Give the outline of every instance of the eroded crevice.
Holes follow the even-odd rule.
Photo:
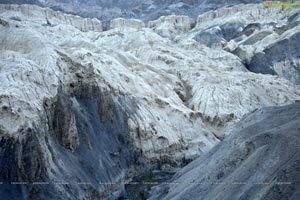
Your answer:
[[[187,81],[182,79],[181,74],[177,75],[181,82],[181,86],[183,89],[184,94],[182,91],[175,91],[186,107],[194,111],[190,113],[190,118],[199,118],[204,123],[205,127],[209,129],[218,140],[223,140],[225,136],[226,129],[226,125],[232,122],[236,119],[236,116],[232,113],[225,115],[219,117],[219,116],[212,117],[205,114],[197,110],[194,106],[190,104],[190,101],[193,97],[193,91],[192,87]]]

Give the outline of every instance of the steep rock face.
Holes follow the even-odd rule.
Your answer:
[[[176,89],[183,103],[191,109],[196,111],[195,115],[201,118],[211,129],[218,137],[222,138],[229,131],[231,122],[238,120],[245,114],[255,109],[263,106],[284,104],[294,102],[287,100],[291,98],[297,99],[298,93],[293,89],[289,89],[295,87],[292,83],[277,77],[254,74],[248,72],[237,57],[221,50],[213,50],[199,44],[193,40],[180,41],[176,44],[172,44],[168,39],[160,38],[146,29],[138,31],[127,31],[125,35],[120,35],[118,31],[111,30],[102,34],[95,43],[106,48],[118,49],[129,53],[139,60],[177,77],[182,84],[183,91]],[[282,91],[286,92],[283,96]],[[280,84],[284,82],[284,86]]]
[[[167,187],[162,186],[153,190],[153,195],[151,199],[202,199],[204,200],[219,199],[290,199],[295,200],[300,198],[300,167],[299,169],[300,158],[299,151],[300,137],[299,133],[300,129],[300,102],[283,107],[271,107],[258,110],[246,116],[236,125],[233,133],[209,152],[194,161],[181,170],[175,175],[171,184]]]
[[[77,28],[82,31],[97,31],[101,32],[103,30],[101,21],[97,19],[81,18],[77,16],[72,15],[68,15],[60,12],[56,12],[50,9],[46,8],[41,8],[36,6],[28,5],[9,5],[1,4],[0,7],[0,12],[4,15],[8,17],[8,16],[17,21],[19,21],[21,15],[23,20],[27,18],[31,18],[36,17],[38,21],[43,23],[44,26],[68,25],[70,25]]]
[[[273,8],[269,10],[264,8],[262,4],[249,4],[245,5],[241,4],[226,8],[222,8],[215,10],[207,12],[198,16],[196,25],[195,29],[188,33],[186,37],[190,37],[194,38],[198,41],[210,47],[222,49],[230,40],[238,38],[247,26],[252,23],[262,23],[267,24],[279,20],[284,16],[279,12],[281,8]]]
[[[272,74],[277,74],[290,80],[296,84],[300,84],[300,59],[299,61],[300,55],[300,32],[299,31],[300,25],[296,33],[293,33],[270,45],[261,52],[254,55],[249,64],[249,70],[257,73]]]
[[[116,18],[118,19],[114,19],[111,21],[110,28],[112,29],[117,28],[121,29],[132,28],[137,29],[141,29],[145,27],[145,23],[143,21],[134,19],[130,19]]]
[[[154,30],[155,32],[164,37],[168,37],[172,39],[173,38],[182,33],[191,30],[194,24],[193,20],[187,16],[170,15],[168,16],[163,16],[158,19],[154,21],[150,21],[148,24],[148,27]]]
[[[263,8],[264,5],[250,4],[248,5],[238,5],[228,8],[222,8],[214,11],[210,11],[199,16],[197,20],[196,28],[180,36],[184,38],[192,38],[202,44],[215,49],[224,49],[238,56],[251,72],[278,75],[287,79],[299,85],[299,36],[299,17],[300,9],[297,7],[293,7],[282,10],[278,7],[273,7],[270,9]]]
[[[62,98],[64,97],[59,96],[54,111],[54,117],[53,128],[57,138],[59,142],[63,147],[72,151],[76,150],[79,145],[78,131],[76,125],[76,120],[75,113],[72,112],[72,105],[68,102]]]
[[[108,93],[100,91],[97,87],[90,85],[82,85],[74,88],[69,92],[60,91],[57,100],[52,104],[45,104],[45,114],[41,116],[41,123],[25,129],[17,136],[1,135],[1,158],[0,181],[4,183],[0,190],[1,198],[10,199],[101,199],[113,196],[114,192],[119,193],[122,189],[122,183],[125,179],[125,171],[131,167],[136,161],[135,153],[129,149],[130,145],[126,114],[120,108],[113,100]]]

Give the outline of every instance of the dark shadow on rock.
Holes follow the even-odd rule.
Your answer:
[[[107,197],[116,196],[123,190],[123,181],[125,180],[126,170],[135,164],[137,159],[137,155],[131,147],[127,124],[127,116],[115,102],[108,92],[102,91],[96,86],[87,86],[83,85],[78,87],[71,92],[60,90],[56,101],[51,105],[47,104],[47,116],[41,116],[43,126],[27,128],[21,133],[15,137],[9,136],[2,136],[0,142],[0,182],[4,182],[0,187],[0,193],[1,199],[12,199],[16,200],[27,199],[54,199],[58,200],[63,199],[103,199]]]

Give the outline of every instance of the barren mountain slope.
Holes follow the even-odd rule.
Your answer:
[[[231,135],[210,151],[186,166],[175,175],[172,182],[167,186],[156,187],[150,199],[163,199],[182,200],[201,199],[205,200],[218,199],[262,199],[266,200],[281,199],[287,199],[296,200],[300,198],[300,150],[299,146],[300,140],[300,102],[291,105],[280,107],[269,107],[258,110],[244,117],[235,127],[234,131]]]
[[[85,19],[34,6],[0,5],[0,102],[1,166],[0,177],[5,186],[0,188],[8,199],[36,198],[71,199],[83,199],[104,198],[118,194],[123,188],[124,181],[128,181],[142,168],[146,169],[156,165],[160,168],[179,165],[197,157],[212,148],[232,130],[232,125],[246,114],[258,108],[290,104],[300,98],[300,87],[279,76],[256,74],[248,71],[238,57],[223,50],[209,48],[190,38],[176,41],[157,33],[158,22],[153,22],[154,27],[147,28],[142,21],[117,19],[112,24],[112,29],[102,33],[101,21],[94,19]],[[26,185],[11,185],[12,181],[30,182]],[[163,23],[175,22],[178,17],[172,16]],[[49,185],[32,185],[31,182],[49,182]],[[174,26],[167,26],[166,32],[172,32]],[[176,21],[181,24],[186,22]]]

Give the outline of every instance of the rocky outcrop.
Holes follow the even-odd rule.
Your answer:
[[[70,87],[70,91],[59,91],[56,100],[44,102],[38,126],[33,123],[30,127],[25,127],[22,132],[17,132],[18,135],[10,135],[1,131],[1,158],[0,181],[3,182],[0,192],[3,199],[36,199],[40,198],[55,199],[75,199],[79,198],[90,199],[101,199],[116,196],[122,191],[124,181],[126,181],[125,172],[133,164],[144,165],[140,162],[142,154],[139,159],[131,149],[135,149],[128,133],[128,118],[120,106],[130,108],[130,100],[120,97],[119,101],[115,104],[109,93],[99,91],[98,86],[86,85],[77,85],[71,83],[64,86],[65,90]]]
[[[17,136],[5,135],[1,134],[1,157],[0,180],[2,184],[0,190],[3,199],[37,199],[41,198],[54,199],[101,199],[118,195],[122,190],[123,186],[122,182],[125,181],[125,171],[138,162],[135,152],[130,149],[131,143],[129,139],[127,120],[127,116],[105,91],[100,91],[97,87],[90,85],[79,85],[69,91],[60,91],[57,100],[50,104],[45,104],[44,113],[41,117],[41,123],[26,128]]]
[[[258,24],[263,23],[267,24],[271,22],[275,18],[279,20],[280,15],[282,18],[279,8],[265,9],[262,4],[250,4],[246,5],[237,5],[230,7],[226,8],[222,8],[199,15],[197,19],[197,23],[195,29],[188,35],[194,38],[198,41],[210,47],[222,49],[227,43],[233,39],[237,39],[241,37],[244,33],[249,35],[251,30],[250,29],[250,24]],[[209,39],[217,39],[212,44],[208,43]],[[246,29],[248,32],[246,33]]]
[[[112,29],[116,28],[123,29],[129,28],[140,29],[145,28],[145,23],[143,21],[134,19],[130,19],[116,18],[118,19],[114,19],[111,21],[110,28]]]
[[[280,11],[280,7],[273,7],[270,9],[263,8],[263,5],[251,4],[249,5],[239,5],[228,8],[224,8],[202,14],[198,18],[196,28],[181,37],[192,38],[202,44],[215,49],[223,49],[237,55],[251,72],[266,74],[278,75],[287,79],[299,85],[299,63],[298,56],[299,49],[298,45],[299,25],[299,7],[288,8]]]
[[[65,14],[60,12],[56,12],[48,8],[42,8],[37,6],[27,5],[18,5],[4,4],[0,4],[0,12],[14,18],[22,16],[21,19],[26,20],[32,19],[36,16],[37,21],[41,23],[45,26],[68,25],[75,27],[82,31],[97,31],[101,32],[103,30],[101,21],[97,19],[82,18],[74,15]]]
[[[54,118],[53,128],[59,143],[65,148],[70,150],[74,152],[79,146],[79,139],[78,132],[76,124],[76,119],[75,114],[72,110],[72,104],[59,95],[58,97],[58,101],[54,109],[54,114],[53,118]]]
[[[267,74],[276,74],[286,78],[286,79],[290,80],[296,84],[300,84],[300,62],[299,57],[300,57],[299,53],[300,48],[299,44],[300,36],[300,32],[296,32],[270,45],[261,52],[255,54],[251,60],[248,69],[253,72]]]
[[[299,149],[300,137],[299,133],[300,129],[300,102],[283,107],[271,107],[258,110],[246,116],[235,126],[235,130],[231,135],[210,151],[188,165],[177,173],[169,185],[157,187],[152,191],[152,199],[181,199],[179,200],[188,199],[237,199],[290,199],[294,200],[299,199],[300,195],[299,191],[300,183],[300,160]]]
[[[6,27],[10,25],[9,24],[7,21],[0,19],[0,23],[1,25]]]
[[[181,34],[190,30],[191,30],[194,25],[194,23],[192,19],[187,16],[170,15],[168,16],[163,16],[158,19],[154,21],[150,21],[148,24],[148,27],[154,30],[155,32],[164,37],[167,37],[172,39]]]
[[[231,123],[239,119],[245,114],[256,108],[269,105],[275,105],[294,102],[287,99],[297,99],[298,93],[294,93],[295,89],[288,89],[295,86],[290,82],[277,77],[253,74],[248,72],[238,58],[224,51],[213,50],[197,43],[195,40],[185,40],[176,44],[172,44],[168,39],[161,38],[147,30],[135,31],[128,31],[126,35],[121,35],[116,31],[112,30],[102,34],[104,35],[95,42],[100,46],[117,49],[127,52],[142,61],[161,70],[162,74],[166,72],[177,77],[182,86],[178,86],[175,90],[185,106],[197,112],[191,115],[199,117],[204,121],[219,138],[223,138],[227,133]],[[287,87],[282,88],[283,81]],[[283,96],[282,91],[287,91]],[[137,37],[133,34],[140,35]]]

